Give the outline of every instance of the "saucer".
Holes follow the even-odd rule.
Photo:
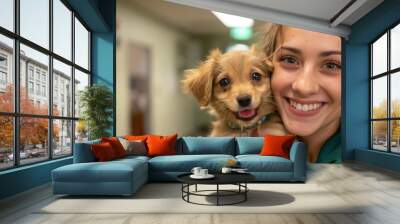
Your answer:
[[[210,179],[215,177],[215,176],[211,174],[203,175],[196,175],[192,174],[191,176],[190,174],[190,178],[197,179]]]
[[[247,174],[250,173],[246,170],[234,170],[231,172],[243,174]]]

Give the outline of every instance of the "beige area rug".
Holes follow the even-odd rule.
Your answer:
[[[248,201],[236,205],[218,206],[208,206],[191,204],[182,200],[181,195],[181,185],[177,183],[151,183],[145,185],[134,196],[128,197],[75,197],[67,196],[59,197],[52,202],[39,209],[34,213],[60,213],[87,214],[106,213],[111,214],[116,213],[120,214],[131,213],[360,213],[360,209],[356,204],[347,202],[324,188],[315,184],[291,184],[273,183],[269,184],[261,183],[249,184]],[[215,197],[210,196],[206,197],[191,196],[191,200],[195,202],[206,203],[211,204],[216,202]],[[216,189],[214,185],[201,185],[198,190]],[[227,197],[221,201],[225,203],[230,202],[241,198]],[[233,188],[234,186],[229,187],[224,186],[224,189]]]

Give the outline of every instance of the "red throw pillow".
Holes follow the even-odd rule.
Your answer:
[[[114,150],[117,157],[118,158],[125,157],[126,155],[126,151],[123,146],[118,139],[119,138],[113,137],[103,137],[101,140],[101,142],[106,142],[110,143],[110,144]]]
[[[150,135],[148,136],[146,141],[148,148],[148,156],[155,157],[153,156],[170,155],[175,155],[176,153],[176,147],[177,134],[173,134],[175,135],[167,136],[162,136]]]
[[[97,144],[93,144],[91,145],[91,149],[97,161],[101,161],[99,162],[105,161],[109,161],[117,158],[115,152],[110,143],[106,142],[104,142]]]
[[[126,138],[124,139],[131,141],[133,141],[138,140],[143,141],[145,142],[148,136],[149,135],[142,135],[138,136],[132,135],[127,135],[123,137]]]
[[[289,159],[290,155],[290,149],[296,137],[292,135],[280,136],[266,135],[264,138],[264,144],[262,149],[260,153],[260,155],[265,156],[278,156],[283,157]]]

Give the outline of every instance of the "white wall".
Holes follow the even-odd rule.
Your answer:
[[[130,134],[129,103],[128,60],[126,60],[128,53],[128,46],[132,43],[150,48],[151,66],[150,70],[151,76],[150,80],[151,92],[150,134],[151,133],[164,135],[174,133],[181,135],[186,135],[192,133],[196,125],[196,112],[194,99],[183,94],[181,89],[180,82],[182,75],[179,69],[179,58],[183,58],[178,53],[177,45],[184,44],[192,54],[190,54],[188,61],[192,68],[200,58],[201,54],[201,50],[198,42],[192,39],[183,33],[156,20],[137,9],[125,0],[119,0],[117,3],[117,38],[118,42],[117,47],[116,89],[117,99],[117,135]]]

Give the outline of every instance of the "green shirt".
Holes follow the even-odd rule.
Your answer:
[[[319,153],[316,163],[341,163],[342,161],[341,141],[341,137],[340,130],[337,131],[337,132],[326,141]]]

